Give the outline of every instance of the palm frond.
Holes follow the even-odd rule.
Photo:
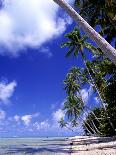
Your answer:
[[[85,46],[86,48],[94,53],[99,52],[98,48],[94,47],[93,45],[89,43],[85,43]]]
[[[66,55],[66,57],[69,57],[73,52],[75,48],[73,45],[69,50]]]

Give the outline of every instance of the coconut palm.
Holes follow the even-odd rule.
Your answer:
[[[105,55],[114,63],[116,64],[116,50],[98,33],[83,19],[70,5],[63,0],[52,0],[55,2],[60,6],[66,10],[67,12],[78,24],[88,36],[89,37],[94,41],[95,41],[98,46],[102,51],[104,54]]]
[[[87,38],[86,36],[81,36],[80,32],[78,28],[75,28],[72,32],[67,34],[66,36],[68,39],[68,41],[67,42],[62,44],[62,47],[67,46],[69,47],[69,49],[66,55],[68,58],[71,55],[78,56],[80,54],[85,66],[87,71],[87,75],[89,76],[90,81],[85,78],[85,81],[89,83],[94,89],[97,93],[99,97],[103,107],[106,115],[113,130],[114,130],[113,124],[112,123],[108,115],[107,114],[106,107],[106,103],[105,105],[103,98],[102,100],[102,95],[99,90],[96,84],[96,82],[93,77],[92,75],[94,73],[94,71],[91,66],[88,62],[86,58],[86,56],[84,50],[87,49],[92,52],[95,53],[99,53],[99,50],[90,44],[86,42]],[[76,90],[74,86],[78,86],[74,83],[78,83],[80,86],[79,80],[78,81],[78,82],[73,78],[72,79],[70,78],[72,81],[72,83],[70,83],[70,89],[74,88],[76,92]],[[78,70],[77,74],[78,79],[81,79],[79,78],[81,77],[85,77],[83,73],[83,76],[79,70]],[[76,74],[76,70],[75,68],[75,72]],[[69,85],[67,85],[68,87],[69,89]],[[83,81],[82,78],[81,81]],[[92,72],[92,74],[90,73]],[[99,79],[98,81],[100,81]],[[72,75],[71,76],[72,78]],[[98,80],[98,77],[97,78]],[[102,85],[101,86],[102,88]],[[78,87],[79,89],[79,86]]]
[[[68,42],[62,44],[62,47],[68,46],[69,48],[69,49],[66,55],[68,57],[72,55],[76,56],[76,57],[80,54],[82,59],[85,66],[90,79],[90,81],[88,81],[91,85],[97,92],[103,106],[106,111],[105,105],[102,98],[100,93],[96,85],[91,73],[90,74],[90,69],[92,69],[89,63],[89,66],[88,64],[88,60],[87,62],[86,56],[84,50],[87,49],[92,52],[94,53],[98,52],[96,53],[99,53],[99,50],[89,43],[87,43],[87,37],[85,36],[81,36],[81,34],[78,28],[76,28],[70,33],[66,34],[66,38],[67,37],[69,41],[66,41]],[[82,77],[82,74],[81,75]]]
[[[96,53],[99,53],[99,50],[86,41],[87,39],[87,37],[85,36],[81,36],[81,34],[78,28],[76,28],[70,33],[66,34],[66,39],[67,37],[69,41],[66,41],[68,42],[62,44],[62,47],[68,46],[69,48],[69,49],[66,55],[68,57],[72,55],[74,55],[76,57],[80,54],[82,59],[85,66],[90,79],[90,81],[88,81],[97,92],[101,101],[102,104],[105,110],[105,106],[104,104],[100,93],[94,81],[90,72],[90,65],[88,65],[88,60],[87,62],[86,56],[84,50],[87,49],[92,52],[94,53],[98,52]],[[83,75],[81,74],[80,74],[79,78]],[[79,72],[78,70],[78,74],[79,76]]]
[[[66,114],[68,117],[69,118],[72,120],[73,119],[77,119],[80,114],[81,114],[83,107],[84,107],[83,102],[81,98],[75,95],[71,95],[71,93],[67,98],[64,104],[64,106],[63,110],[67,111],[66,112]]]
[[[67,75],[64,83],[65,85],[65,89],[68,95],[64,104],[64,106],[63,110],[65,110],[65,112],[68,117],[68,120],[69,118],[72,125],[72,127],[78,126],[77,125],[77,121],[81,116],[82,113],[85,113],[85,109],[89,109],[90,111],[90,108],[87,108],[85,103],[83,99],[82,100],[82,96],[80,90],[80,85],[83,84],[84,81],[86,81],[86,79],[83,73],[81,73],[80,68],[73,67]],[[91,126],[91,132],[95,134],[96,132],[97,131],[98,133],[98,131],[97,127],[95,126],[95,124],[93,128]],[[100,121],[97,118],[95,114],[93,114],[93,115],[98,122]],[[89,126],[91,125],[87,124],[85,125],[87,125],[86,129]],[[96,131],[93,129],[96,128]],[[76,88],[78,89],[75,89]]]
[[[81,72],[81,68],[73,67],[67,75],[65,81],[64,79],[65,88],[63,89],[65,89],[67,94],[70,95],[71,94],[75,94],[80,91],[80,85],[86,81],[87,81],[87,80],[83,73]]]

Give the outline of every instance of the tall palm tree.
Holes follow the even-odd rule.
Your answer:
[[[92,76],[90,72],[91,67],[89,63],[89,67],[88,64],[88,62],[86,58],[86,56],[84,52],[84,49],[88,49],[88,50],[93,52],[95,53],[99,53],[99,50],[90,44],[86,42],[87,37],[85,36],[81,36],[79,29],[75,28],[72,32],[66,35],[66,37],[70,40],[67,42],[62,44],[62,47],[67,46],[69,47],[69,49],[66,56],[69,56],[73,54],[74,56],[78,56],[79,52],[81,56],[85,66],[90,79],[90,80],[91,81],[87,80],[91,86],[95,89],[100,99],[102,105],[104,109],[106,115],[113,130],[114,130],[114,127],[109,117],[108,116],[106,109],[106,103],[105,105],[103,98],[102,100],[102,95],[99,90],[95,82],[93,77]],[[80,75],[79,71],[78,72]],[[82,74],[81,75],[82,77]]]
[[[88,83],[91,84],[92,87],[96,89],[96,90],[103,105],[103,106],[105,110],[105,106],[104,104],[100,93],[96,85],[92,76],[90,72],[90,64],[88,67],[88,62],[86,58],[86,56],[84,52],[84,49],[88,49],[90,51],[94,53],[99,52],[99,50],[90,44],[86,42],[87,38],[86,36],[81,36],[81,34],[78,28],[76,28],[70,33],[66,34],[66,38],[67,37],[69,41],[66,41],[68,42],[62,44],[62,47],[68,46],[69,48],[69,49],[66,55],[68,57],[72,55],[72,54],[76,57],[80,54],[84,64],[87,70],[87,72],[89,76],[91,81]],[[78,74],[79,76],[79,72],[78,70]],[[81,75],[82,77],[82,74]]]
[[[69,48],[69,49],[66,55],[68,57],[72,55],[72,54],[76,57],[80,54],[86,68],[91,81],[89,83],[95,90],[96,88],[96,90],[98,94],[102,104],[105,110],[105,106],[100,93],[94,81],[90,72],[90,66],[88,66],[88,64],[85,53],[84,54],[84,49],[88,49],[89,51],[94,52],[94,53],[99,52],[97,48],[96,48],[90,44],[86,42],[87,38],[86,36],[81,36],[81,34],[78,28],[76,28],[70,33],[66,34],[66,37],[70,40],[68,41],[67,42],[62,44],[62,47],[68,46]],[[78,76],[80,74],[79,79],[81,75],[82,76],[82,74],[79,73],[79,70],[78,72]]]
[[[116,51],[105,39],[90,26],[76,11],[67,3],[63,0],[52,0],[55,2],[60,6],[66,10],[66,11],[78,24],[88,36],[89,37],[94,41],[95,41],[98,46],[107,57],[115,64],[116,64]]]
[[[65,81],[64,80],[65,87],[66,93],[67,91],[68,96],[65,101],[63,110],[65,110],[65,112],[68,117],[68,119],[70,119],[72,126],[73,128],[76,125],[77,121],[83,112],[84,113],[86,114],[85,111],[85,106],[87,110],[87,108],[86,105],[83,99],[82,100],[82,96],[80,90],[81,87],[80,86],[83,82],[84,81],[86,80],[84,76],[84,74],[82,74],[79,68],[73,67],[67,75]],[[85,124],[87,125],[86,129],[89,126],[90,129],[91,127],[91,131],[95,134],[97,130],[97,133],[100,133],[97,128],[95,123],[93,129],[89,124]],[[100,121],[97,118],[95,114],[93,114],[93,115],[98,122]],[[88,109],[90,110],[89,107]]]

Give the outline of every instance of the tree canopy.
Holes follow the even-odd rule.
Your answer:
[[[65,57],[69,57],[72,55],[76,57],[79,56],[83,61],[84,68],[77,66],[72,68],[67,75],[64,82],[64,86],[67,96],[64,105],[64,109],[66,113],[66,116],[68,116],[68,120],[73,124],[78,125],[79,118],[83,119],[82,124],[84,130],[87,135],[93,134],[107,136],[116,135],[116,93],[115,89],[116,85],[116,67],[103,53],[99,48],[94,46],[90,43],[88,41],[86,34],[81,34],[80,29],[76,28],[71,32],[65,35],[67,42],[63,43],[61,47],[67,46],[69,49]],[[87,20],[90,25],[94,27],[100,26],[99,33],[104,36],[107,41],[115,46],[113,40],[114,42],[116,31],[116,3],[114,0],[108,1],[110,0],[97,0],[99,1],[91,0],[75,0],[75,5],[78,10],[83,17]],[[81,92],[84,86],[86,86],[88,85],[93,88],[93,92],[96,96],[101,104],[101,106],[91,108],[86,106],[86,102],[83,99]],[[92,53],[91,59],[87,57],[86,50]],[[82,117],[83,112],[86,114],[86,118],[84,119]],[[65,126],[67,125],[65,122]]]

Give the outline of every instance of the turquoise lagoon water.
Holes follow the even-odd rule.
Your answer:
[[[65,138],[56,137],[52,138],[0,138],[0,155],[70,155],[70,144],[69,146],[70,141],[66,141],[68,140]]]

